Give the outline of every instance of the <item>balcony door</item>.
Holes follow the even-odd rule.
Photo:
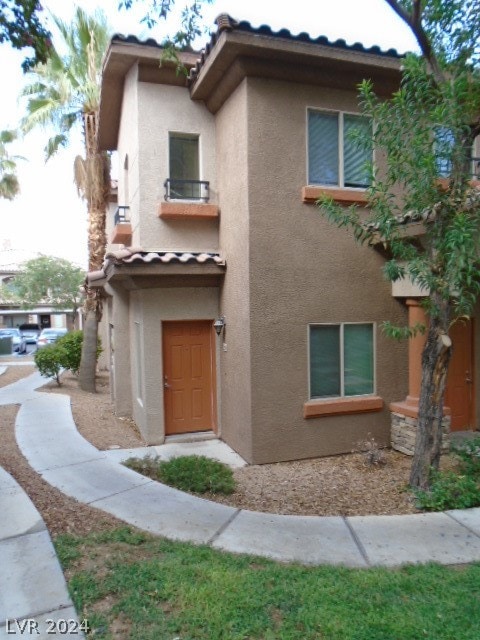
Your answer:
[[[215,430],[215,410],[216,396],[215,373],[215,354],[212,321],[177,321],[163,323],[163,372],[165,419],[165,434],[170,435],[211,430]]]

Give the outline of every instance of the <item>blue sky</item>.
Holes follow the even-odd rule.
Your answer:
[[[22,249],[66,258],[86,268],[87,260],[86,206],[78,197],[73,182],[73,158],[82,152],[80,129],[72,141],[71,146],[45,165],[43,158],[43,147],[47,138],[47,132],[33,133],[16,145],[15,152],[27,158],[20,165],[21,194],[14,202],[0,201],[0,252],[5,249]],[[228,13],[235,18],[248,20],[255,26],[268,23],[273,29],[288,28],[293,34],[305,31],[314,37],[324,35],[332,39],[343,38],[350,44],[360,42],[366,46],[377,44],[384,49],[392,47],[400,51],[411,50],[416,46],[407,28],[395,15],[383,0],[296,0],[293,12],[291,3],[274,0],[217,0],[205,10],[205,24],[210,28],[219,13]],[[176,15],[172,16],[150,33],[140,24],[141,6],[134,10],[118,12],[118,0],[104,0],[100,3],[93,0],[42,0],[46,9],[66,20],[71,18],[76,3],[91,12],[100,5],[105,11],[115,32],[159,39],[175,29]],[[0,45],[3,92],[0,108],[0,129],[14,127],[23,112],[17,98],[24,80],[20,66],[23,56],[6,45]],[[199,49],[207,39],[206,35],[197,42]]]

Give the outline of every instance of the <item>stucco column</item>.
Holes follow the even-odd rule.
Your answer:
[[[417,333],[417,335],[409,339],[409,391],[406,399],[406,403],[418,406],[420,395],[422,372],[422,355],[426,340],[426,334]],[[427,327],[428,321],[419,299],[407,299],[406,303],[408,307],[409,315],[409,326],[413,327],[417,324],[422,324]]]
[[[409,384],[408,395],[404,401],[392,403],[390,406],[391,411],[414,417],[418,417],[418,409],[421,385],[422,373],[422,354],[426,339],[426,334],[417,333],[417,335],[409,339],[408,351],[409,361]],[[419,323],[427,326],[428,322],[424,311],[421,305],[421,299],[410,298],[406,300],[408,311],[408,321],[409,327],[413,327]]]

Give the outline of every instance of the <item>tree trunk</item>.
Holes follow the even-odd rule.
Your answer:
[[[95,379],[96,375],[98,323],[96,311],[92,308],[87,310],[84,318],[83,337],[81,359],[79,371],[79,384],[81,389],[88,392],[95,393],[96,391]]]
[[[95,271],[101,269],[105,255],[106,241],[105,223],[106,211],[110,188],[109,162],[106,153],[98,151],[97,144],[97,113],[84,114],[84,127],[86,152],[85,169],[85,183],[84,190],[87,199],[89,224],[88,233],[89,271]],[[79,385],[82,390],[90,392],[96,392],[95,378],[96,374],[98,326],[102,316],[102,290],[86,288],[86,299],[84,305],[84,335],[79,373]]]
[[[410,486],[426,490],[429,486],[431,469],[438,469],[441,454],[443,406],[448,366],[451,354],[451,340],[448,335],[450,304],[444,301],[440,301],[440,313],[431,318],[429,327],[427,340],[422,355],[422,380],[420,396],[418,422],[414,456],[410,476]]]

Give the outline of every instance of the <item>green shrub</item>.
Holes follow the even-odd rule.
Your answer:
[[[470,476],[478,478],[480,477],[480,437],[477,437],[470,440],[465,440],[460,443],[452,445],[452,453],[459,459],[462,472]]]
[[[80,366],[83,338],[83,331],[77,330],[68,333],[56,342],[56,347],[58,348],[61,367],[70,370],[72,373],[77,374]],[[100,339],[98,337],[97,354],[97,359],[102,351]]]
[[[167,461],[160,461],[158,457],[134,458],[130,458],[124,462],[126,466],[153,479],[158,480],[183,491],[198,493],[210,492],[228,495],[235,490],[235,482],[232,471],[227,465],[203,456],[191,455],[177,457]]]
[[[474,478],[468,475],[460,475],[451,471],[443,472],[432,472],[432,477],[430,489],[426,491],[418,489],[414,491],[417,501],[417,507],[425,511],[443,511],[449,509],[462,509],[480,506],[480,485]]]
[[[36,351],[34,355],[34,361],[41,375],[50,378],[55,378],[58,385],[61,384],[59,376],[62,366],[60,362],[59,353],[55,344],[53,344]]]

